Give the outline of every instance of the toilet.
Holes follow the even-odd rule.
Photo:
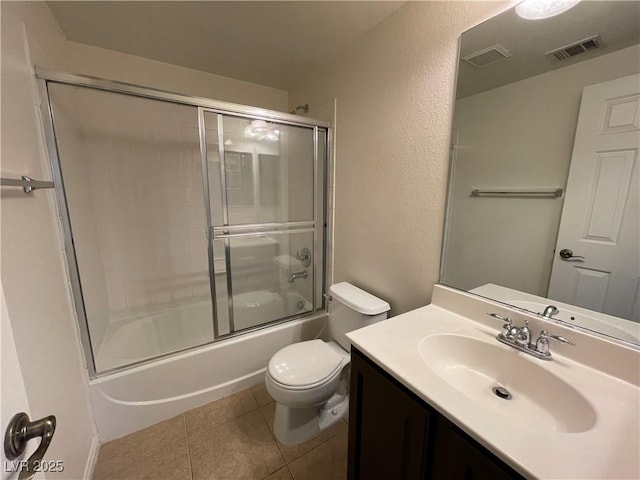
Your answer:
[[[390,307],[388,303],[345,281],[330,286],[329,332],[331,340],[327,342],[317,339],[296,343],[285,347],[275,353],[269,362],[265,377],[265,383],[267,390],[276,403],[273,431],[277,439],[284,445],[294,445],[311,439],[343,418],[348,413],[348,395],[350,352],[351,345],[345,334],[352,331],[386,319]]]

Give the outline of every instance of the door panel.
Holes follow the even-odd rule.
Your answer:
[[[226,238],[227,247],[216,250],[223,256],[215,261],[216,294],[219,335],[224,335],[296,315],[304,314],[313,310],[313,264],[306,267],[295,256],[305,247],[310,249],[311,258],[313,258],[313,231],[276,232],[262,235],[252,235]],[[291,278],[291,274],[296,274],[295,278]],[[229,255],[228,263],[225,255]],[[226,270],[229,263],[230,271]]]
[[[316,221],[318,202],[322,213],[323,203],[315,201],[318,189],[315,129],[227,115],[205,110],[202,114],[205,128],[205,153],[211,214],[212,258],[217,318],[217,335],[221,336],[312,311],[315,307],[318,278],[316,256],[323,256],[319,247]]]
[[[85,316],[97,373],[211,342],[214,338],[213,333],[202,169],[199,144],[199,127],[196,107],[77,86],[50,83],[49,90],[60,170],[74,249],[66,252],[76,264],[82,294],[74,297],[81,321]]]
[[[1,370],[1,381],[2,401],[1,422],[3,439],[6,427],[15,414],[21,412],[30,413],[28,399],[14,340],[13,332],[6,307],[3,289],[0,284],[0,310],[1,332],[0,336],[2,357],[0,362]],[[11,460],[6,457],[4,449],[2,449],[2,472],[1,479],[6,480],[18,478],[16,472],[19,468],[19,462],[29,457],[35,449],[34,445],[38,442],[34,442],[28,446],[29,450],[17,459]]]
[[[548,294],[549,298],[624,318],[640,321],[638,302],[638,292],[640,281],[640,171],[638,166],[640,98],[640,74],[590,86],[584,89],[555,256]],[[559,254],[562,249],[570,249],[576,257],[563,259]]]

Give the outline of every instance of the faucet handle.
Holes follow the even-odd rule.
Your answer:
[[[536,352],[549,358],[550,357],[549,346],[549,338],[559,342],[571,345],[575,345],[574,342],[564,337],[550,334],[546,331],[542,330],[535,344],[535,348]]]
[[[571,345],[577,345],[572,341],[564,337],[556,335],[549,334],[546,330],[542,330],[540,333],[539,339],[542,338],[547,338],[555,340],[559,342]]]
[[[496,313],[492,313],[487,313],[487,315],[491,317],[504,322],[510,325],[512,324],[512,320],[510,318],[502,316]]]
[[[500,335],[504,337],[510,337],[515,333],[511,331],[513,327],[513,323],[511,319],[492,312],[486,314],[491,317],[504,322],[502,331]]]

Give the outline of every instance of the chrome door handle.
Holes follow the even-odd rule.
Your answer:
[[[586,257],[582,256],[574,255],[573,254],[572,250],[568,249],[561,249],[559,253],[560,257],[564,259],[583,259]]]
[[[13,460],[20,456],[25,451],[28,441],[34,438],[41,437],[41,441],[39,446],[27,461],[27,468],[20,471],[19,480],[29,480],[34,476],[51,442],[56,426],[56,419],[53,415],[39,419],[31,422],[27,413],[22,412],[15,415],[8,424],[5,434],[4,443],[4,452],[7,459]]]

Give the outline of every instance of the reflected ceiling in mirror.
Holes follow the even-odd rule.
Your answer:
[[[447,209],[440,282],[540,314],[549,303],[560,307],[556,320],[640,346],[640,178],[638,153],[640,138],[640,2],[583,1],[573,8],[553,18],[532,21],[520,18],[513,8],[464,33],[461,40]]]

